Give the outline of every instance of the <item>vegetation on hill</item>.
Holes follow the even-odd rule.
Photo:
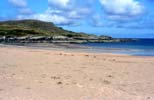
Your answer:
[[[100,42],[126,42],[132,40],[130,39],[113,39],[112,37],[108,36],[103,36],[105,35],[100,36],[92,35],[94,34],[79,33],[66,30],[63,29],[63,28],[55,26],[53,23],[49,22],[45,22],[37,20],[15,20],[11,21],[6,21],[0,22],[0,42],[9,43],[14,43],[19,42],[26,43],[43,42],[55,43],[59,42],[64,43],[64,42],[71,43],[75,43]]]
[[[91,36],[91,35],[83,33],[78,33],[70,31],[64,30],[63,28],[55,26],[53,23],[49,22],[45,22],[37,20],[17,20],[15,21],[6,21],[0,22],[0,36],[58,36],[62,35],[60,36],[75,37],[86,37]]]

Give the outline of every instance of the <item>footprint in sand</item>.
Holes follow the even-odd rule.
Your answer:
[[[96,56],[93,56],[93,58],[96,58]]]
[[[113,76],[111,75],[107,75],[108,78],[113,78]]]
[[[62,79],[58,76],[51,76],[51,79],[57,80],[58,79]]]
[[[109,85],[107,84],[111,84],[111,82],[107,80],[104,80],[103,83]]]
[[[64,55],[61,53],[59,53],[59,55]]]
[[[29,90],[32,88],[28,87],[25,89]]]
[[[92,77],[91,79],[90,77],[89,81],[93,81]]]
[[[64,84],[60,81],[56,83],[59,85]]]
[[[86,55],[84,56],[89,57],[91,55]]]
[[[1,89],[0,88],[0,92],[5,90]]]

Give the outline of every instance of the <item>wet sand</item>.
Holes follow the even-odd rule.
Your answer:
[[[22,47],[17,47],[0,47],[0,100],[154,100],[154,57],[142,57],[125,55],[121,55],[100,53],[91,53],[70,51],[60,50],[49,50],[37,49]]]

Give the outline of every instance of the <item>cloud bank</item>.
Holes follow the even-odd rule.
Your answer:
[[[150,16],[147,14],[146,16],[147,11],[146,6],[139,0],[89,0],[85,1],[81,0],[48,0],[48,2],[47,9],[42,12],[39,12],[35,13],[28,5],[28,0],[8,0],[10,4],[16,8],[18,12],[15,19],[36,19],[56,23],[54,24],[65,26],[78,26],[84,24],[82,23],[87,23],[87,24],[92,26],[93,27],[113,27],[128,28],[138,27],[138,29],[142,22],[142,25],[149,23],[151,23],[147,26],[151,27],[149,28],[154,27],[153,21],[151,22],[150,22],[144,18]],[[152,2],[154,0],[145,0],[148,2]],[[99,5],[101,7],[95,7]],[[40,2],[44,2],[42,1],[37,1]]]

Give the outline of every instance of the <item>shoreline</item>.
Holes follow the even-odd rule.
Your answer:
[[[51,44],[50,46],[48,45],[44,47],[39,45],[40,46],[37,46],[33,44],[31,46],[29,45],[12,45],[0,44],[0,48],[15,48],[13,49],[17,48],[22,49],[27,49],[27,50],[29,49],[40,50],[55,51],[73,53],[85,53],[94,54],[101,55],[99,54],[104,55],[104,54],[107,55],[114,55],[129,56],[136,56],[134,55],[125,54],[111,53],[113,52],[109,53],[105,52],[100,52],[89,50],[90,47],[86,47],[77,45],[75,44],[71,44],[71,47],[70,44],[63,44],[65,45],[61,44],[63,45]],[[151,57],[149,56],[140,56],[143,57]],[[108,50],[112,50],[114,49],[110,49]]]
[[[135,53],[133,55],[133,52],[140,52],[138,51],[142,52],[140,50],[136,49],[128,49],[112,48],[94,48],[89,46],[85,46],[78,44],[58,43],[30,43],[26,44],[0,44],[0,47],[10,47],[29,48],[33,49],[48,50],[56,50],[60,51],[73,52],[81,52],[88,53],[103,54],[123,55],[132,56],[147,57],[154,57],[154,55],[150,55],[138,53],[139,54]]]

